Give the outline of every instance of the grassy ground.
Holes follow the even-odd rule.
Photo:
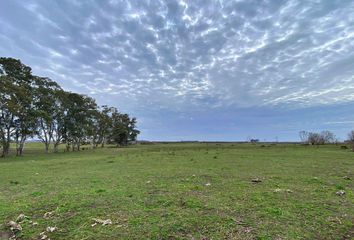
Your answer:
[[[166,144],[144,145],[122,149],[108,148],[71,153],[47,154],[39,153],[39,146],[34,144],[25,157],[0,159],[0,237],[6,235],[6,223],[22,213],[31,218],[21,224],[23,228],[21,239],[38,239],[39,234],[49,226],[56,226],[59,230],[46,234],[52,239],[354,239],[354,153],[341,149],[337,146],[326,146],[316,147],[293,145],[269,145],[265,146],[244,144]],[[97,225],[92,227],[92,218],[111,219],[114,224],[105,226]],[[335,195],[338,190],[344,190],[346,194],[342,196]],[[44,213],[54,211],[50,217],[44,218]],[[259,178],[263,182],[253,183],[253,178]],[[33,227],[28,220],[39,222]]]

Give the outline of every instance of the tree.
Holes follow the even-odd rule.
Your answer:
[[[335,134],[327,130],[326,131],[322,131],[321,134],[321,135],[323,139],[324,143],[328,144],[329,143],[333,143],[336,141],[336,137]]]
[[[67,145],[67,150],[69,150],[71,145],[72,150],[80,150],[80,145],[86,141],[92,128],[93,120],[93,115],[97,107],[95,100],[89,97],[75,93],[67,93],[65,106],[66,104],[67,110],[65,124],[65,135],[64,139]]]
[[[1,156],[9,155],[10,143],[13,137],[16,142],[17,155],[22,155],[25,140],[33,133],[34,120],[35,116],[32,106],[32,93],[31,95],[33,77],[31,73],[31,68],[21,63],[22,61],[11,58],[0,58],[0,102],[0,136],[2,148],[2,152]]]
[[[137,125],[136,127],[137,122],[136,118],[132,118],[129,123],[128,127],[129,137],[129,141],[131,142],[135,142],[137,139],[138,134],[140,134],[140,131],[136,129]]]
[[[53,144],[53,148],[54,152],[58,152],[58,148],[60,144],[64,139],[66,135],[67,128],[66,126],[67,110],[70,103],[66,99],[68,94],[65,91],[61,90],[55,90],[53,94],[56,100],[55,103],[53,115],[53,132],[52,136]]]
[[[2,151],[1,156],[4,157],[9,154],[10,144],[12,135],[14,130],[15,122],[15,111],[13,110],[15,103],[14,98],[15,100],[15,89],[14,91],[15,86],[12,84],[11,79],[7,76],[0,76],[0,136]]]
[[[92,144],[95,149],[100,143],[103,148],[109,136],[109,134],[112,128],[112,120],[111,115],[114,110],[114,108],[109,107],[105,105],[101,107],[101,110],[98,109],[94,115],[94,119],[92,127]]]
[[[352,150],[354,153],[354,130],[352,131],[348,134],[348,140],[351,144],[352,146]]]
[[[23,155],[24,144],[27,138],[33,136],[35,131],[36,117],[36,112],[33,108],[32,97],[32,92],[30,88],[23,88],[19,87],[16,92],[17,104],[15,116],[16,116],[15,121],[13,138],[14,138],[16,145],[16,155]]]
[[[130,119],[129,115],[127,114],[123,114],[119,113],[117,109],[113,108],[112,115],[112,127],[110,137],[110,142],[114,143],[118,146],[124,146],[128,145],[128,143],[135,141],[137,136],[140,132],[136,129],[136,119],[134,118]]]
[[[50,145],[54,137],[56,126],[55,126],[58,115],[57,116],[59,105],[58,107],[59,102],[56,93],[61,90],[60,86],[55,82],[48,78],[35,77],[34,97],[34,107],[36,111],[37,116],[36,121],[36,134],[41,141],[45,144],[45,149],[46,153],[48,153]]]
[[[114,109],[112,113],[112,129],[110,137],[111,142],[116,144],[117,146],[121,145],[125,146],[128,142],[128,116],[123,114],[119,113],[117,109]]]
[[[308,143],[312,145],[321,145],[326,144],[333,143],[336,141],[336,137],[335,136],[332,132],[328,131],[323,131],[320,133],[312,132],[301,131],[299,134],[300,138],[303,143]]]
[[[313,145],[317,145],[324,144],[324,141],[321,135],[321,134],[313,132],[309,132],[308,136],[308,140],[309,144]]]
[[[305,144],[308,143],[309,137],[309,133],[306,131],[301,131],[300,130],[299,135],[301,142]]]

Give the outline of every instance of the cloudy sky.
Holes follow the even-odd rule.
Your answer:
[[[26,1],[18,0],[0,0],[0,56],[19,58],[33,69],[34,74],[50,77],[60,83],[64,89],[90,95],[100,104],[109,104],[137,117],[142,134],[139,139],[161,140],[244,140],[251,137],[269,140],[297,140],[299,130],[319,131],[328,129],[335,132],[340,139],[345,139],[346,133],[354,127],[354,0],[348,0],[248,0],[220,1],[193,0],[189,1],[165,0],[134,1],[114,0],[108,1],[51,0]]]

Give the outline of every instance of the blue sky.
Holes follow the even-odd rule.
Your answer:
[[[139,127],[142,132],[140,139],[157,140],[245,140],[249,137],[270,140],[277,138],[281,141],[298,140],[298,131],[303,130],[313,131],[330,130],[343,140],[354,125],[354,0],[331,0],[293,1],[273,0],[201,1],[154,0],[146,1],[40,0],[36,1],[2,0],[0,4],[0,56],[19,58],[26,64],[32,67],[34,73],[41,76],[47,76],[60,83],[64,89],[89,95],[95,98],[99,104],[109,104],[138,118]]]

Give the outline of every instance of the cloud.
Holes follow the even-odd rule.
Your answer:
[[[324,124],[333,125],[350,125],[350,126],[354,125],[354,121],[346,120],[342,120],[344,121],[333,121],[327,122]]]
[[[0,3],[0,21],[4,27],[0,30],[0,55],[16,55],[32,66],[36,73],[51,76],[68,89],[103,97],[111,96],[114,101],[132,106],[159,106],[165,108],[187,109],[191,106],[209,108],[221,106],[249,107],[256,106],[286,106],[298,108],[354,102],[354,14],[354,3],[350,1],[206,1],[124,1],[112,0],[107,2],[97,1],[77,1],[45,2],[29,1],[24,4],[20,0]]]

